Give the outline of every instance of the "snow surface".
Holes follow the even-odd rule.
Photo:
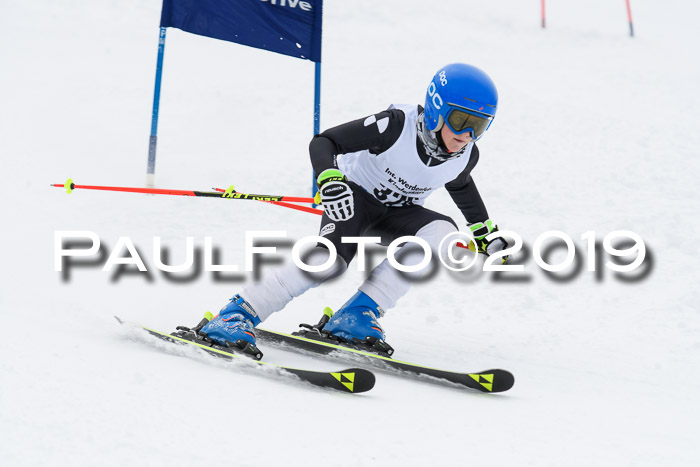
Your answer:
[[[493,218],[504,228],[519,232],[530,249],[538,235],[554,228],[574,238],[583,267],[559,282],[544,274],[527,254],[525,281],[496,281],[491,273],[441,274],[413,290],[382,320],[398,358],[456,370],[510,369],[516,376],[515,388],[501,395],[485,395],[378,374],[376,389],[362,395],[347,395],[294,384],[160,348],[116,325],[113,314],[161,329],[195,323],[204,310],[218,310],[253,275],[204,273],[178,282],[154,269],[152,238],[160,235],[174,265],[184,260],[185,237],[192,236],[200,249],[207,235],[221,251],[220,262],[243,265],[244,231],[286,230],[291,240],[316,233],[317,220],[308,214],[259,203],[81,191],[69,195],[48,185],[71,177],[79,184],[142,186],[144,182],[160,9],[160,1],[2,0],[0,22],[0,132],[3,266],[0,275],[0,464],[5,465],[437,465],[699,465],[700,357],[698,210],[700,40],[697,23],[700,5],[678,0],[632,2],[637,37],[630,39],[623,0],[548,1],[548,29],[539,26],[539,2],[451,0],[432,2],[402,0],[325,2],[322,128],[363,117],[394,103],[420,103],[432,73],[444,64],[461,60],[485,68],[499,86],[500,102],[497,120],[479,145],[482,156],[474,175]],[[165,57],[156,179],[158,187],[200,189],[233,184],[241,191],[306,196],[311,182],[307,147],[312,131],[313,67],[312,63],[169,29]],[[68,280],[54,270],[54,231],[94,230],[108,255],[122,235],[133,239],[151,273],[102,273],[99,264],[71,269]],[[584,232],[594,230],[598,239],[619,228],[641,234],[649,250],[643,277],[626,282],[598,263],[598,273],[586,272]],[[340,279],[305,294],[264,324],[287,332],[303,321],[316,321],[324,305],[339,307],[363,278],[353,269]],[[327,371],[346,365],[265,348],[266,360]],[[434,194],[427,205],[463,221],[445,191]]]

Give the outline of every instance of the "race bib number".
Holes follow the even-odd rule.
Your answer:
[[[403,207],[412,205],[420,198],[406,196],[391,189],[382,184],[381,189],[375,188],[373,193],[376,199],[383,203],[384,205],[392,207]]]

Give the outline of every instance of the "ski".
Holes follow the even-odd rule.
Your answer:
[[[483,392],[492,393],[507,391],[514,385],[514,376],[510,372],[500,369],[494,369],[472,373],[448,371],[397,360],[390,357],[345,346],[330,342],[321,338],[308,338],[264,329],[256,328],[255,333],[258,341],[263,344],[273,345],[289,350],[298,350],[318,354],[345,357],[369,365],[375,369],[402,376],[411,377],[429,377],[436,378],[442,382],[446,381]]]
[[[195,346],[214,356],[230,360],[241,359],[262,366],[275,367],[286,373],[296,376],[299,380],[313,385],[351,393],[361,393],[371,390],[375,383],[375,375],[368,370],[357,368],[350,368],[334,372],[324,372],[300,369],[270,363],[250,358],[241,353],[235,353],[228,349],[215,345],[198,343],[165,333],[134,323],[123,320],[115,316],[116,320],[123,325],[131,326],[144,331],[153,336],[170,343]],[[259,374],[269,374],[263,372]]]

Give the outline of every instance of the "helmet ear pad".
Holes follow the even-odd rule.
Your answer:
[[[442,115],[439,115],[438,117],[438,121],[435,128],[436,129],[430,130],[435,133],[439,133],[445,123],[445,122]]]

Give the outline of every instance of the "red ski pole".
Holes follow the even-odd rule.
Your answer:
[[[150,194],[169,195],[185,196],[210,197],[224,199],[254,200],[261,201],[278,201],[308,203],[313,203],[313,198],[307,197],[297,197],[278,195],[268,195],[239,193],[234,191],[232,186],[223,192],[211,192],[191,190],[167,189],[132,187],[104,186],[82,185],[75,184],[72,179],[68,179],[64,184],[52,184],[49,186],[66,188],[67,193],[71,193],[73,190],[80,189]]]
[[[237,199],[254,200],[266,202],[293,209],[318,215],[322,215],[323,211],[319,209],[291,204],[291,202],[312,203],[314,198],[284,196],[262,195],[258,195],[239,193],[234,190],[232,185],[226,190],[219,188],[212,188],[216,191],[210,192],[206,192],[190,190],[161,189],[151,188],[77,185],[70,178],[63,184],[52,184],[49,186],[65,188],[69,195],[73,190],[80,189],[151,194],[205,197],[214,197],[222,199]],[[462,243],[457,243],[458,247],[470,249],[474,251],[472,244],[466,245]]]

